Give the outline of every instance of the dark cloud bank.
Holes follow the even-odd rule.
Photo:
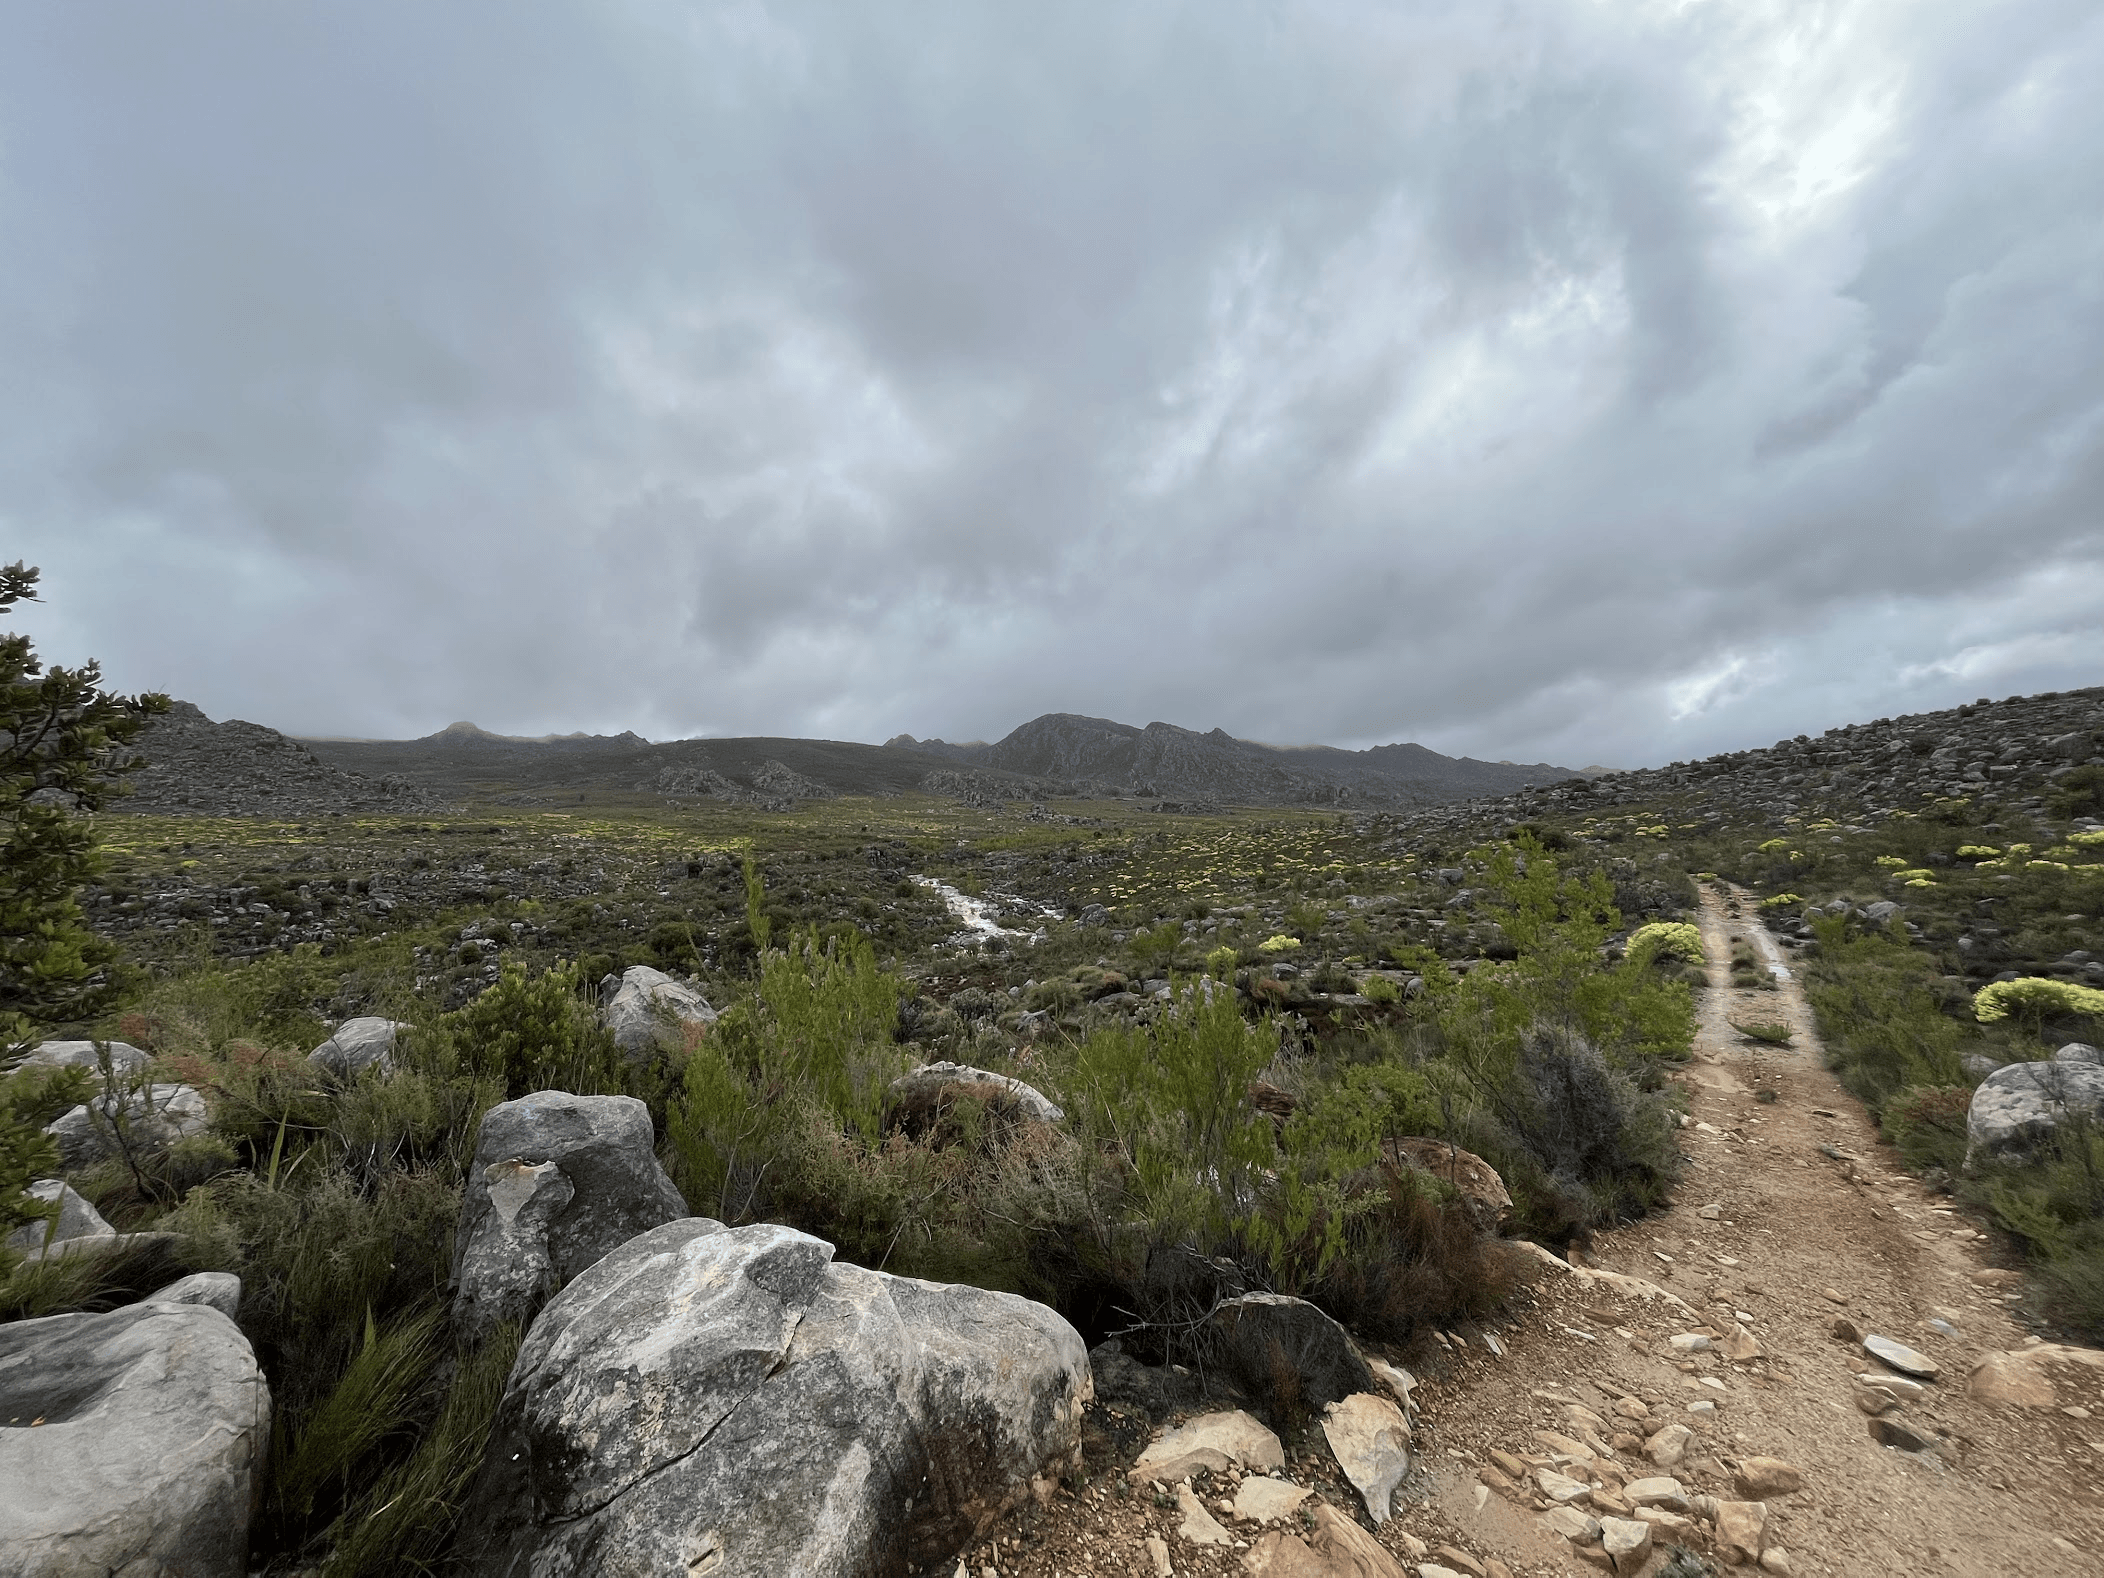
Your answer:
[[[31,623],[54,656],[102,655],[114,678],[301,733],[417,735],[459,716],[505,731],[991,736],[1055,708],[1345,746],[1408,738],[1475,756],[1646,764],[1872,716],[2104,679],[2104,16],[2093,3],[1909,4],[1060,4],[161,5],[21,7],[0,67],[0,547],[45,566],[50,604]]]

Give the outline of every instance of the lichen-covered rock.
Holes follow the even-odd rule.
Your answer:
[[[2008,1064],[1989,1073],[1974,1092],[1967,1115],[1968,1136],[1973,1151],[1990,1153],[2020,1150],[2050,1135],[2069,1115],[2104,1113],[2104,1065],[2079,1060],[2057,1060]]]
[[[158,1154],[183,1139],[205,1132],[210,1118],[202,1095],[189,1085],[152,1083],[134,1090],[106,1089],[91,1102],[71,1109],[44,1128],[56,1143],[63,1168],[72,1172],[121,1154],[120,1136],[141,1154]]]
[[[687,1214],[685,1202],[654,1156],[652,1123],[645,1103],[627,1096],[584,1096],[547,1090],[492,1107],[483,1117],[463,1192],[453,1265],[455,1325],[466,1335],[477,1338],[502,1320],[527,1318],[545,1295],[636,1235]]]
[[[377,1016],[360,1016],[343,1021],[330,1037],[309,1053],[309,1061],[322,1067],[340,1079],[354,1079],[367,1068],[376,1065],[384,1070],[390,1066],[397,1033],[413,1026]]]
[[[1017,1296],[916,1281],[834,1263],[832,1246],[781,1225],[733,1229],[691,1218],[667,1224],[623,1245],[566,1287],[537,1318],[515,1363],[464,1518],[462,1542],[478,1575],[547,1578],[610,1572],[782,1574],[821,1578],[880,1578],[945,1559],[1024,1497],[1048,1498],[1059,1474],[1077,1458],[1090,1372],[1079,1335],[1053,1311]]]
[[[1437,1138],[1413,1137],[1391,1141],[1391,1154],[1402,1164],[1429,1175],[1453,1187],[1482,1231],[1494,1234],[1513,1208],[1513,1201],[1498,1172],[1479,1156]]]
[[[69,1578],[76,1574],[181,1574],[185,1578],[240,1578],[246,1571],[248,1531],[269,1438],[270,1394],[247,1339],[226,1315],[203,1305],[148,1302],[104,1314],[55,1316],[0,1326],[0,1563],[12,1578]]]
[[[681,1025],[710,1025],[720,1016],[699,993],[657,969],[641,965],[628,968],[620,977],[608,976],[601,982],[601,1020],[623,1053],[637,1059],[676,1041]]]

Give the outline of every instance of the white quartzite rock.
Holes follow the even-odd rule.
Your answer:
[[[243,1578],[249,1526],[269,1437],[270,1394],[247,1340],[228,1317],[208,1306],[148,1302],[104,1314],[58,1316],[0,1325],[0,1563],[12,1578],[70,1578],[76,1574],[181,1574],[185,1578]]]
[[[1392,1494],[1410,1470],[1410,1431],[1404,1417],[1394,1403],[1369,1393],[1360,1393],[1329,1405],[1323,1412],[1323,1432],[1340,1466],[1361,1496],[1376,1527],[1392,1515]]]
[[[94,1075],[99,1075],[100,1063],[94,1042],[89,1040],[44,1041],[24,1058],[23,1066],[79,1067]],[[104,1043],[113,1068],[120,1074],[134,1074],[152,1060],[149,1054],[127,1043],[113,1041]]]
[[[625,1096],[581,1096],[546,1090],[492,1107],[482,1119],[463,1194],[453,1267],[456,1291],[452,1317],[462,1332],[478,1337],[502,1320],[524,1318],[557,1283],[575,1278],[609,1251],[641,1233],[687,1214],[684,1201],[654,1156],[652,1123],[644,1102]]]
[[[182,1305],[200,1305],[216,1309],[232,1320],[238,1316],[242,1285],[240,1276],[225,1272],[203,1272],[184,1277],[156,1291],[143,1302]]]
[[[641,965],[629,967],[619,978],[609,975],[600,983],[601,1019],[620,1049],[633,1058],[641,1058],[676,1038],[678,1025],[711,1024],[720,1016],[698,992],[656,969]]]
[[[1028,1121],[1055,1124],[1063,1120],[1064,1111],[1032,1086],[1013,1077],[949,1061],[940,1061],[915,1068],[891,1082],[885,1093],[886,1112],[911,1124],[934,1117],[944,1105],[961,1096],[974,1097],[993,1109],[1005,1109]]]
[[[513,1368],[461,1526],[475,1574],[549,1578],[631,1572],[855,1578],[944,1560],[1023,1497],[1049,1497],[1057,1475],[1076,1459],[1091,1376],[1081,1337],[1051,1310],[1013,1295],[927,1283],[832,1263],[832,1245],[774,1224],[735,1229],[686,1218],[631,1239],[572,1281],[535,1320]]]

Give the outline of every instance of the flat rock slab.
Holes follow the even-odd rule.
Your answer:
[[[186,1578],[241,1578],[246,1571],[249,1519],[270,1434],[270,1394],[246,1336],[222,1312],[204,1305],[146,1302],[106,1314],[59,1316],[0,1325],[0,1565],[17,1578],[58,1578],[78,1574],[179,1574]]]
[[[2057,1365],[2078,1365],[2104,1370],[2104,1351],[2070,1345],[2044,1343],[2028,1348],[1989,1354],[1977,1363],[1968,1379],[1967,1393],[1984,1401],[2036,1409],[2058,1406],[2058,1390],[2050,1372]]]
[[[1216,1472],[1232,1467],[1261,1471],[1284,1468],[1285,1458],[1279,1438],[1246,1411],[1234,1410],[1199,1416],[1164,1434],[1143,1451],[1129,1472],[1133,1479],[1166,1482],[1180,1481],[1201,1470]]]
[[[1258,1476],[1243,1479],[1233,1500],[1234,1516],[1240,1520],[1266,1522],[1290,1517],[1312,1492],[1288,1481]]]
[[[1373,1536],[1334,1507],[1318,1503],[1312,1515],[1313,1527],[1306,1539],[1289,1532],[1273,1531],[1262,1536],[1242,1559],[1241,1568],[1253,1578],[1409,1578],[1409,1570]],[[1419,1575],[1429,1570],[1420,1566]]]
[[[1892,1369],[1920,1380],[1934,1380],[1940,1371],[1936,1362],[1915,1350],[1895,1340],[1875,1334],[1864,1336],[1861,1345],[1864,1351]]]

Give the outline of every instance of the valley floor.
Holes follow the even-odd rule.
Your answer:
[[[1755,991],[1728,986],[1729,940],[1760,931],[1731,889],[1705,887],[1700,917],[1710,974],[1687,1085],[1686,1170],[1671,1210],[1596,1239],[1583,1262],[1654,1286],[1550,1269],[1498,1327],[1403,1357],[1419,1376],[1418,1470],[1380,1539],[1414,1570],[1443,1544],[1490,1570],[1529,1576],[1593,1571],[1539,1516],[1525,1488],[1492,1492],[1479,1476],[1495,1451],[1546,1461],[1536,1432],[1578,1433],[1567,1406],[1577,1404],[1644,1436],[1677,1421],[1696,1433],[1684,1463],[1664,1471],[1627,1445],[1606,1461],[1608,1482],[1671,1471],[1690,1489],[1729,1500],[1741,1458],[1781,1458],[1803,1471],[1804,1489],[1769,1501],[1771,1543],[1787,1552],[1774,1566],[1795,1574],[2073,1575],[2104,1571],[2104,1370],[2071,1363],[2042,1367],[2058,1394],[2052,1406],[2025,1408],[1971,1396],[1967,1378],[1982,1358],[2027,1344],[1982,1253],[1989,1241],[1900,1167],[1861,1106],[1826,1068],[1810,1011],[1794,979]],[[1175,1575],[1241,1572],[1242,1549],[1195,1546],[1179,1537],[1180,1514],[1143,1492],[1124,1497],[1098,1486],[1006,1523],[968,1562],[971,1575],[1159,1574],[1148,1537],[1162,1541]],[[1938,1381],[1894,1414],[1942,1450],[1907,1454],[1878,1444],[1856,1400],[1857,1375],[1890,1372],[1832,1331],[1838,1320],[1901,1342],[1936,1361]],[[1292,1475],[1338,1506],[1359,1511],[1314,1437],[1314,1452],[1289,1452]],[[1720,1341],[1743,1323],[1761,1353],[1736,1364],[1715,1352],[1673,1353],[1668,1337],[1702,1331]],[[1733,1022],[1788,1022],[1791,1046],[1759,1045],[1733,1031]],[[1260,1532],[1221,1518],[1246,1545]],[[1664,1540],[1644,1572],[1665,1567]]]

